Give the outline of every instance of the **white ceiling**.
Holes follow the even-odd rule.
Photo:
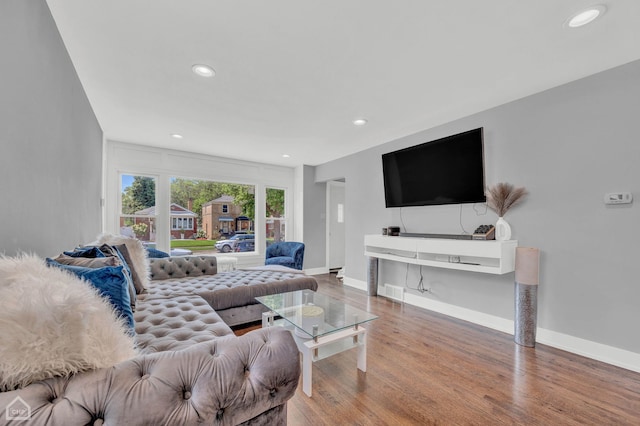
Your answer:
[[[115,140],[282,165],[319,164],[640,58],[640,0],[603,0],[609,9],[602,18],[583,28],[569,29],[562,26],[569,15],[595,3],[578,0],[269,0],[47,0],[53,15],[106,138]],[[217,71],[215,78],[206,79],[191,73],[192,64],[207,63]],[[370,121],[365,127],[355,127],[351,121],[362,116]],[[184,135],[182,141],[169,137],[172,132]]]

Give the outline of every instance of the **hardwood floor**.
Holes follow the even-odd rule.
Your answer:
[[[640,374],[632,372],[539,344],[534,348],[525,348],[514,343],[512,336],[466,322],[380,297],[368,297],[364,292],[342,286],[332,274],[317,276],[320,285],[319,292],[344,300],[348,303],[378,315],[379,319],[368,323],[368,345],[367,374],[356,369],[356,351],[352,350],[315,363],[313,367],[313,398],[308,398],[299,388],[288,404],[288,425],[608,425],[640,425]]]

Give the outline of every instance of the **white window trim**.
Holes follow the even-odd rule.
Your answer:
[[[254,227],[256,234],[256,251],[252,253],[258,258],[263,255],[266,243],[265,234],[265,187],[285,189],[285,216],[287,220],[285,231],[285,238],[291,241],[295,223],[294,219],[289,213],[294,205],[294,189],[296,181],[296,169],[292,168],[205,155],[107,140],[105,144],[105,226],[103,231],[116,234],[119,232],[120,202],[119,188],[121,184],[118,177],[122,174],[156,177],[156,246],[161,250],[168,250],[170,245],[170,178],[175,177],[251,185],[255,186],[256,204]]]

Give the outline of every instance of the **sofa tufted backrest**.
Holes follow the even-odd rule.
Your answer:
[[[160,280],[202,276],[203,275],[215,275],[217,272],[217,261],[215,256],[179,256],[174,257],[150,259],[151,276],[151,280]]]
[[[197,344],[185,350],[159,353],[136,357],[110,368],[100,369],[72,376],[45,380],[16,391],[0,392],[0,405],[3,409],[0,424],[5,424],[4,408],[17,402],[30,408],[29,419],[15,424],[36,425],[201,425],[234,425],[246,422],[266,411],[283,404],[295,393],[300,372],[298,350],[290,332],[279,326],[253,331],[240,337],[225,337]]]

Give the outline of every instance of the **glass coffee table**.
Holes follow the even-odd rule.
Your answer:
[[[257,297],[256,300],[268,308],[268,312],[263,313],[262,322],[263,327],[279,325],[290,329],[295,340],[302,357],[302,387],[305,394],[311,398],[312,392],[312,363],[344,351],[354,348],[358,348],[357,361],[357,368],[366,373],[366,330],[361,324],[379,318],[374,315],[349,305],[339,300],[308,290],[301,290],[292,292]]]

